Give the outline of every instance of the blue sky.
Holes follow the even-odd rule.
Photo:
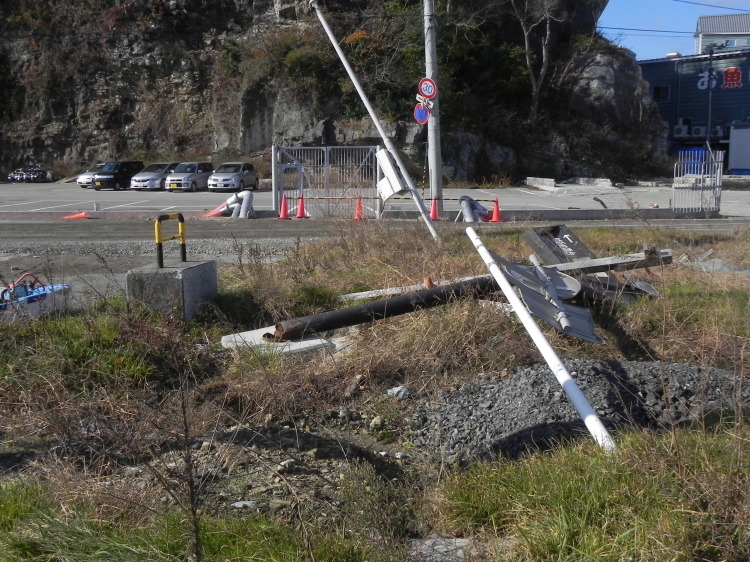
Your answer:
[[[637,60],[662,58],[669,52],[677,51],[684,55],[695,54],[695,41],[693,36],[699,16],[736,14],[742,11],[750,12],[750,0],[649,0],[610,0],[598,23],[600,32],[611,41],[635,52]]]

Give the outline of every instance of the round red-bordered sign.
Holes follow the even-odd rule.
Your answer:
[[[414,117],[416,121],[420,124],[425,124],[429,120],[430,114],[429,110],[421,104],[416,104],[414,111]]]
[[[418,87],[419,93],[428,99],[434,98],[437,94],[437,88],[436,84],[432,79],[428,78],[423,78],[420,82]]]

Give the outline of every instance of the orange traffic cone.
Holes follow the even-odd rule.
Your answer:
[[[201,216],[205,217],[222,217],[227,207],[227,203],[223,203],[210,211],[208,211]]]
[[[301,194],[299,200],[298,206],[297,213],[295,218],[299,219],[304,218],[308,218],[305,211],[304,202],[304,195]]]
[[[83,212],[79,213],[62,217],[64,219],[87,219],[92,217],[88,211]]]
[[[439,221],[440,219],[438,212],[438,208],[437,199],[436,197],[433,197],[430,213],[430,219],[433,221]]]
[[[280,213],[278,219],[286,220],[290,220],[290,218],[288,214],[288,207],[286,195],[283,195],[282,197]]]
[[[364,215],[362,202],[361,195],[358,195],[357,198],[355,208],[354,220],[365,220]]]
[[[494,206],[492,216],[489,222],[503,222],[501,215],[500,209],[499,207],[498,198],[496,198],[494,202]]]

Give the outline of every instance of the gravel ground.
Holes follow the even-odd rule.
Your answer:
[[[464,464],[472,459],[491,459],[501,456],[516,458],[534,446],[546,448],[558,440],[590,434],[547,365],[538,364],[517,369],[509,377],[498,380],[482,376],[458,390],[444,393],[438,401],[417,406],[414,417],[415,445],[431,453],[433,459],[456,464]],[[729,371],[685,365],[650,362],[625,362],[577,359],[564,362],[573,379],[610,432],[626,427],[663,428],[690,423],[712,414],[733,413],[738,406],[746,407],[750,391],[750,385]]]

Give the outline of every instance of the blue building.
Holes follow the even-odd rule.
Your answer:
[[[650,83],[652,96],[669,128],[669,141],[674,150],[703,145],[708,141],[714,149],[723,149],[729,152],[729,173],[750,173],[750,13],[730,16],[707,16],[699,18],[696,34],[696,47],[701,54],[688,56],[672,53],[661,59],[638,61],[644,78]]]

